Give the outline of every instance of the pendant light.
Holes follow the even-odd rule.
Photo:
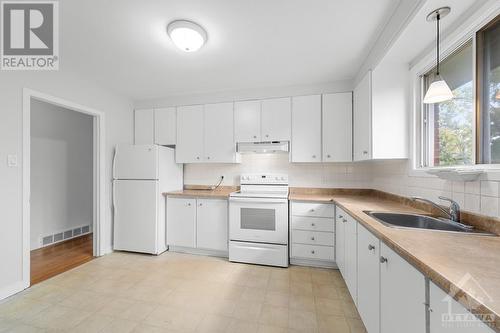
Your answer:
[[[423,103],[428,104],[437,103],[453,99],[453,94],[450,89],[448,85],[441,77],[439,71],[439,58],[440,54],[439,50],[440,36],[440,30],[439,30],[441,18],[445,17],[451,11],[450,7],[441,7],[428,14],[427,19],[428,22],[436,21],[437,27],[436,50],[437,48],[436,65],[436,74],[435,81],[431,83],[427,91],[423,100]]]

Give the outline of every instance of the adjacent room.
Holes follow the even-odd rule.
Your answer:
[[[246,0],[36,0],[0,1],[0,314],[0,333],[42,332],[129,333],[161,332],[184,333],[500,333],[500,0]]]

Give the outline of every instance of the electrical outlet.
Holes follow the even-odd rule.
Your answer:
[[[12,155],[12,154],[7,156],[7,163],[8,167],[17,167],[18,165],[18,160],[17,155]]]

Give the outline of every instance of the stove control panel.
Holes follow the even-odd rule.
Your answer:
[[[242,174],[240,177],[240,183],[243,184],[283,184],[288,185],[288,175],[284,174]]]

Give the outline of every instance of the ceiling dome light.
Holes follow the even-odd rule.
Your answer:
[[[207,39],[207,33],[202,27],[195,23],[190,21],[184,20],[177,20],[170,23],[167,27],[167,32],[169,36],[175,45],[180,49],[186,52],[193,52],[199,50],[205,43]]]
[[[439,60],[440,53],[439,49],[440,43],[440,26],[439,24],[441,19],[450,13],[451,10],[450,7],[441,7],[428,14],[427,18],[426,18],[428,22],[436,21],[437,28],[436,31],[437,38],[436,39],[436,80],[432,82],[427,91],[423,100],[423,103],[428,104],[437,103],[453,99],[453,94],[447,83],[441,78],[439,71]]]

